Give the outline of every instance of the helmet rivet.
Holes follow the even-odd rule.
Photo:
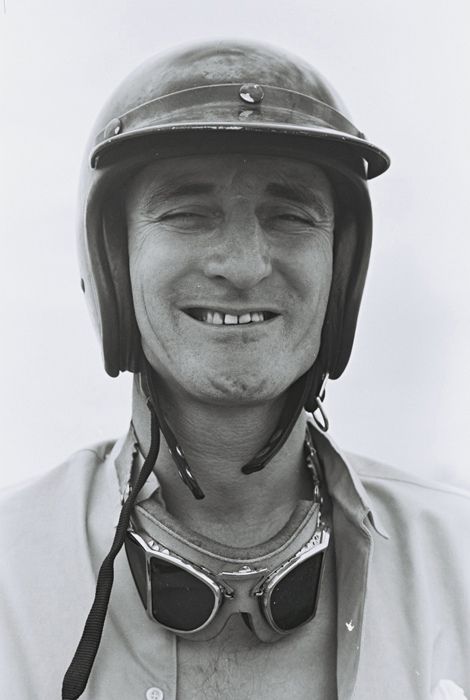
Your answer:
[[[109,122],[105,128],[104,133],[104,137],[107,138],[117,135],[121,132],[122,124],[120,118],[114,118]]]
[[[262,101],[264,97],[264,93],[263,89],[259,84],[253,83],[247,83],[242,85],[239,91],[240,98],[245,102],[252,104],[257,104]]]

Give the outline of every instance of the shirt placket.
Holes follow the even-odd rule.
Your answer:
[[[334,503],[333,512],[337,581],[337,678],[338,700],[353,700],[358,671],[361,648],[369,562],[372,552],[372,537],[364,521],[360,524],[349,520],[344,512],[338,505]]]

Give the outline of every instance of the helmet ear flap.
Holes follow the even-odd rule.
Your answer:
[[[117,369],[116,375],[121,371],[141,372],[142,366],[142,352],[140,334],[136,321],[130,276],[129,265],[127,230],[127,220],[123,196],[121,192],[114,196],[106,198],[103,204],[101,221],[102,231],[102,250],[108,264],[109,275],[108,284],[112,287],[114,299],[114,322],[117,326],[111,329],[109,322],[107,326],[109,330],[108,336],[103,332],[104,351],[107,371],[111,374],[111,365]]]
[[[331,289],[322,330],[320,350],[312,369],[315,373],[311,391],[305,405],[307,410],[312,411],[317,409],[316,399],[326,372],[332,380],[338,378],[343,372],[350,358],[369,261],[372,235],[372,217],[370,199],[367,187],[364,181],[349,174],[346,181],[336,173],[330,173],[334,185],[335,201],[340,205],[335,207],[335,225],[333,249],[333,271]]]

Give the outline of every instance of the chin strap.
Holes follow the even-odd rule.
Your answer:
[[[312,412],[313,417],[318,428],[323,432],[327,432],[329,428],[329,421],[324,408],[323,403],[326,393],[326,385],[329,378],[329,374],[327,373],[323,375],[322,384],[318,393],[315,399],[316,405]],[[319,413],[322,418],[318,417],[317,413]]]
[[[157,417],[150,404],[149,406],[151,417],[151,440],[150,449],[129,496],[122,506],[112,545],[99,570],[94,600],[84,627],[83,633],[72,661],[64,677],[62,691],[62,700],[75,700],[81,696],[87,685],[100,642],[114,578],[114,561],[123,544],[133,506],[140,491],[152,471],[159,453],[160,441],[160,431]]]
[[[311,393],[318,374],[316,367],[312,366],[305,374],[298,378],[287,393],[286,403],[282,410],[278,425],[266,444],[250,461],[241,468],[242,473],[249,474],[262,470],[284,445],[292,430]],[[145,383],[144,390],[158,417],[159,424],[180,477],[196,499],[203,499],[205,495],[197,480],[193,474],[182,449],[178,444],[175,436],[165,418],[158,396],[159,392],[156,383],[156,373],[148,362],[144,360],[143,378]],[[323,375],[322,391],[325,379],[328,375]]]
[[[152,406],[158,419],[161,431],[167,444],[171,456],[176,465],[179,475],[183,482],[190,490],[195,498],[199,500],[204,498],[205,495],[194,476],[182,450],[178,444],[174,434],[167,422],[162,409],[159,399],[159,393],[156,384],[156,373],[146,359],[145,361],[143,374],[144,384],[144,392],[146,393],[148,404]]]
[[[306,403],[311,392],[316,375],[316,371],[314,366],[313,366],[293,384],[287,394],[286,403],[282,410],[280,419],[278,425],[266,444],[253,458],[250,462],[243,466],[241,470],[244,474],[250,474],[262,470],[267,464],[279,451],[285,443],[294,427],[297,420]]]

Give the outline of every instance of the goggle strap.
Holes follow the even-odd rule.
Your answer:
[[[122,507],[111,548],[102,563],[98,575],[94,600],[87,618],[82,635],[73,658],[63,680],[62,693],[62,700],[75,700],[81,696],[86,687],[100,643],[114,578],[114,561],[123,545],[125,536],[129,523],[131,512],[138,494],[148,478],[155,464],[160,449],[160,430],[157,418],[154,411],[149,406],[151,415],[151,441],[150,448],[134,487]]]

